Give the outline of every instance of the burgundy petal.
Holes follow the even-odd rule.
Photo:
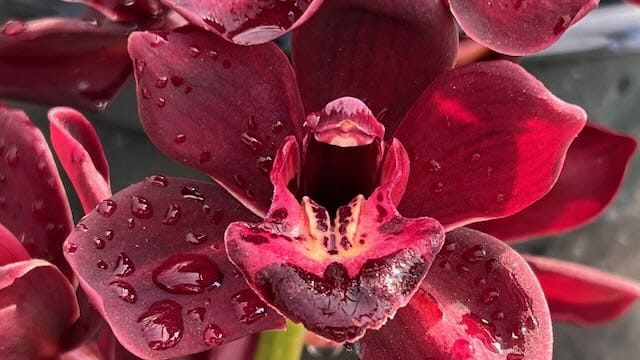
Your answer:
[[[548,258],[524,256],[538,278],[544,292],[554,320],[567,321],[582,325],[590,325],[604,323],[615,319],[623,315],[640,297],[640,284],[620,277],[602,272],[590,267]]]
[[[79,197],[85,211],[88,212],[92,209],[101,201],[111,196],[108,164],[103,151],[102,145],[94,129],[87,119],[80,113],[70,108],[54,108],[48,112],[50,123],[51,139],[54,149],[73,185]]]
[[[395,135],[408,149],[412,162],[411,177],[399,211],[408,216],[428,215],[435,218],[448,229],[478,221],[507,216],[519,211],[539,199],[549,191],[558,177],[569,145],[584,125],[586,118],[584,111],[555,97],[538,81],[516,64],[506,61],[494,61],[474,64],[455,69],[439,78],[425,92],[406,116]]]
[[[613,132],[589,123],[570,146],[560,177],[550,192],[537,202],[512,216],[471,225],[472,228],[488,233],[504,241],[524,240],[534,236],[551,235],[571,230],[593,220],[609,205],[620,186],[630,160],[636,148],[636,143],[633,138]]]
[[[55,105],[67,105],[78,106],[94,110],[103,110],[131,73],[131,65],[127,54],[126,43],[127,34],[124,28],[113,26],[97,26],[80,20],[49,18],[25,22],[10,21],[0,32],[0,66],[3,70],[0,74],[0,96]]]
[[[55,264],[68,276],[71,272],[62,254],[62,243],[72,228],[72,219],[68,201],[51,153],[42,134],[30,121],[26,114],[19,110],[0,104],[0,222],[19,239],[32,257],[45,259]]]
[[[284,54],[274,44],[246,47],[231,44],[202,30],[184,28],[163,37],[150,33],[134,33],[129,40],[130,53],[135,62],[140,116],[144,127],[154,144],[171,157],[206,172],[255,212],[264,215],[269,207],[272,190],[268,177],[276,147],[285,136],[294,132],[302,134],[303,115],[293,73]]]
[[[54,266],[42,260],[30,260],[6,265],[0,267],[0,332],[3,336],[0,348],[0,359],[37,359],[54,358],[60,349],[59,344],[64,333],[78,317],[78,308],[75,298],[73,287],[59,270]]]
[[[512,360],[550,360],[552,355],[552,333],[549,311],[539,284],[527,264],[516,252],[500,241],[477,231],[462,228],[448,233],[446,242],[421,286],[407,307],[398,311],[395,318],[387,323],[381,330],[367,333],[361,342],[361,360],[393,359],[414,360],[422,359],[483,360],[503,359]]]
[[[143,182],[131,186],[102,202],[78,224],[65,243],[65,255],[80,279],[81,284],[108,323],[121,344],[138,357],[163,359],[199,352],[256,332],[283,326],[283,320],[256,297],[226,257],[222,237],[227,224],[238,219],[257,219],[216,184],[158,176],[152,176]]]
[[[493,50],[510,55],[524,55],[542,50],[553,43],[572,25],[578,21],[594,8],[598,6],[599,0],[497,0],[493,1],[479,0],[447,0],[453,13],[464,32],[470,37]]]
[[[293,60],[306,111],[318,111],[334,99],[346,96],[355,97],[364,101],[386,128],[388,134],[392,134],[401,118],[431,81],[440,73],[451,68],[455,59],[458,34],[453,19],[441,1],[430,0],[426,1],[403,0],[399,1],[366,0],[330,1],[307,23],[293,33]]]
[[[82,3],[92,7],[99,11],[108,18],[115,21],[136,22],[148,22],[158,17],[163,14],[163,7],[158,0],[62,0],[69,2]]]
[[[16,262],[31,259],[27,251],[13,234],[0,224],[0,266]]]
[[[160,0],[167,6],[178,12],[193,24],[216,33],[237,44],[248,45],[266,43],[303,24],[319,9],[325,0],[285,0],[271,1],[257,0]]]
[[[307,329],[334,341],[350,341],[360,338],[368,328],[379,328],[401,307],[406,305],[426,274],[444,239],[443,227],[431,218],[406,219],[398,213],[391,200],[396,186],[402,186],[408,170],[408,160],[401,149],[386,158],[384,181],[366,200],[361,194],[347,205],[338,208],[335,220],[330,218],[326,209],[305,196],[300,204],[286,188],[296,170],[299,160],[298,147],[295,138],[289,137],[278,152],[271,177],[275,187],[274,202],[264,223],[237,222],[230,224],[224,236],[229,257],[241,270],[251,286],[261,297],[289,319],[303,323]],[[391,147],[402,147],[398,141],[394,141]]]

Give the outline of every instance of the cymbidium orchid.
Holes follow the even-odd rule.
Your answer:
[[[598,4],[598,0],[529,1],[429,0],[391,2],[385,1],[335,0],[127,0],[65,0],[85,4],[99,11],[106,19],[93,17],[89,20],[65,18],[47,18],[29,21],[10,20],[0,30],[0,64],[5,70],[0,75],[0,96],[57,105],[70,105],[96,110],[104,110],[131,74],[131,67],[126,52],[126,38],[131,31],[144,29],[169,30],[186,20],[238,44],[266,43],[291,30],[298,29],[313,18],[306,32],[316,32],[327,38],[374,36],[379,39],[377,48],[398,46],[389,43],[401,37],[411,41],[440,43],[438,27],[446,39],[454,31],[452,14],[468,35],[485,46],[502,53],[516,55],[532,53],[548,46],[560,37],[568,27],[579,20]],[[375,33],[359,32],[357,27],[366,23]],[[380,11],[386,12],[383,22],[375,18]],[[423,77],[429,77],[433,70],[426,66]],[[318,49],[330,55],[335,49]],[[193,48],[193,55],[197,56],[199,49]],[[437,66],[437,54],[431,64]],[[415,56],[432,56],[417,52]],[[307,46],[315,47],[312,40]]]
[[[382,52],[386,59],[368,57],[366,47],[381,39],[391,45],[393,37],[374,30],[395,14],[382,5],[376,22],[354,16],[349,22],[372,36],[354,41],[349,31],[336,38],[323,35],[317,26],[302,27],[293,37],[293,71],[285,55],[272,44],[242,47],[190,26],[167,33],[132,33],[128,50],[135,64],[140,116],[148,136],[166,154],[213,177],[215,183],[155,175],[118,193],[88,214],[65,241],[66,257],[119,341],[131,352],[143,358],[170,358],[205,350],[258,331],[283,327],[283,317],[302,323],[309,330],[336,342],[359,342],[361,358],[548,359],[551,355],[550,315],[586,322],[604,321],[622,313],[640,294],[636,284],[563,262],[521,257],[497,238],[463,227],[469,225],[512,239],[569,230],[593,218],[608,204],[618,187],[636,143],[632,139],[587,124],[585,112],[556,98],[518,65],[503,61],[480,63],[448,71],[454,60],[457,37],[450,15],[441,14],[446,21]],[[558,284],[573,284],[584,293],[605,294],[584,299],[557,290]],[[431,59],[393,56],[393,50],[402,45],[416,54],[432,52]],[[585,178],[595,164],[608,167],[601,177]],[[95,238],[111,237],[104,247],[95,247]],[[424,45],[425,34],[440,41]],[[425,68],[424,62],[432,65],[427,73],[413,72]],[[410,343],[417,351],[407,352]]]

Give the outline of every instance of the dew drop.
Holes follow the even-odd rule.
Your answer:
[[[182,198],[194,200],[198,202],[204,202],[205,198],[206,197],[193,186],[184,186],[181,191]]]
[[[257,296],[253,291],[246,289],[233,295],[232,300],[235,304],[236,313],[239,317],[240,321],[250,325],[252,323],[267,315],[266,306]]]
[[[146,67],[146,62],[143,60],[139,59],[135,59],[134,61],[135,65],[135,69],[138,76],[139,77],[143,74]]]
[[[148,310],[139,317],[137,321],[141,326],[145,340],[150,348],[154,350],[164,350],[175,347],[181,340],[184,330],[184,326],[182,316],[182,307],[174,301],[170,300],[164,300],[153,303]]]
[[[116,211],[117,207],[117,204],[112,200],[108,199],[101,202],[100,202],[96,208],[97,212],[101,215],[105,217],[109,217]]]
[[[195,45],[190,47],[189,52],[192,57],[195,58],[199,57],[201,52],[199,48]]]
[[[497,298],[498,298],[499,294],[498,290],[494,289],[484,289],[482,292],[481,297],[481,301],[486,305],[494,303]]]
[[[203,333],[203,339],[206,344],[210,346],[219,346],[223,344],[224,340],[224,335],[221,328],[214,324],[209,324]]]
[[[215,263],[209,258],[203,255],[193,254],[182,254],[170,257],[154,270],[152,276],[153,281],[157,286],[163,290],[173,294],[185,294],[189,295],[202,293],[206,291],[222,286],[223,274]]]
[[[101,238],[96,236],[96,237],[93,238],[93,241],[95,245],[96,249],[98,249],[100,250],[105,248],[106,244],[105,240],[101,239]]]
[[[160,97],[156,99],[156,103],[157,107],[162,108],[166,105],[166,99],[162,97]]]
[[[65,252],[70,254],[74,254],[77,250],[78,249],[77,244],[76,244],[72,242],[68,241],[64,243],[64,250]]]
[[[478,153],[474,153],[469,157],[468,162],[472,164],[475,163],[479,162],[481,155]]]
[[[189,232],[191,233],[186,233],[185,239],[187,242],[195,245],[199,245],[204,243],[208,241],[208,237],[206,234]]]
[[[428,170],[433,173],[439,172],[441,169],[441,165],[438,161],[434,160],[430,160],[428,166]]]
[[[104,270],[108,269],[108,265],[105,261],[101,260],[100,259],[97,263],[97,267],[100,269]]]
[[[434,193],[440,193],[443,191],[444,185],[442,182],[438,182],[433,184],[432,184],[431,188],[431,192]]]
[[[503,203],[506,197],[504,193],[500,193],[496,195],[496,203]]]
[[[122,280],[116,280],[109,283],[110,289],[122,300],[128,303],[133,304],[137,302],[137,295],[135,289],[128,283]]]
[[[8,150],[5,156],[6,161],[9,166],[14,168],[17,164],[19,160],[18,151],[16,146],[11,146]]]
[[[105,239],[109,241],[113,240],[114,236],[114,234],[113,230],[106,230],[104,234]]]
[[[271,130],[273,134],[277,134],[281,132],[284,127],[284,123],[280,121],[277,121],[272,125]]]
[[[486,255],[486,251],[483,245],[475,245],[468,249],[462,254],[462,258],[466,261],[472,263],[474,263],[480,261],[484,259]]]
[[[187,311],[187,315],[188,315],[194,319],[200,321],[200,322],[204,321],[204,320],[206,309],[202,307],[196,307],[198,308],[191,309]]]
[[[167,85],[169,80],[167,76],[162,76],[158,78],[155,85],[158,88],[165,88]]]
[[[146,88],[141,88],[141,93],[143,98],[148,100],[152,98],[151,92]]]
[[[132,195],[130,201],[131,207],[131,211],[134,216],[138,218],[147,219],[153,217],[153,210],[152,206],[146,198],[141,196]]]
[[[185,143],[186,139],[186,135],[184,134],[177,134],[174,139],[174,141],[176,144],[180,144]]]
[[[135,272],[135,268],[134,264],[131,260],[125,253],[121,252],[118,256],[116,260],[116,264],[113,273],[116,276],[121,277],[125,277],[130,275]]]
[[[83,223],[78,223],[75,228],[76,231],[80,231],[84,232],[88,231],[88,227]]]
[[[245,133],[241,134],[240,138],[243,144],[248,147],[251,151],[256,152],[258,152],[263,149],[264,145],[261,141],[245,132]]]
[[[165,216],[163,220],[162,219],[162,223],[168,225],[172,225],[176,224],[181,217],[181,210],[180,206],[176,204],[171,204],[173,205],[170,205],[165,214]]]
[[[270,172],[272,168],[273,162],[273,158],[270,156],[259,156],[256,162],[256,166],[259,171],[263,174],[268,175]]]
[[[153,185],[158,186],[162,188],[166,188],[168,185],[168,180],[165,176],[159,175],[152,175],[154,176],[150,176],[146,179],[148,183],[150,183]]]
[[[135,220],[132,218],[128,218],[127,221],[127,225],[129,229],[133,229],[135,226]]]

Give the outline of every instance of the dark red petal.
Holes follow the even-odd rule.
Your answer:
[[[250,212],[218,186],[211,183],[158,176],[152,176],[143,182],[131,186],[102,202],[78,224],[65,243],[65,255],[80,279],[81,284],[108,323],[121,344],[137,356],[145,358],[168,358],[199,352],[255,332],[284,326],[282,319],[259,300],[226,257],[222,236],[228,223],[241,219],[257,219]]]
[[[163,8],[159,1],[155,0],[62,0],[69,2],[82,3],[92,7],[99,11],[108,18],[115,21],[136,22],[148,22],[153,19],[159,17],[163,12]]]
[[[458,34],[451,15],[441,1],[417,1],[409,0],[393,1],[350,0],[329,2],[306,24],[293,33],[293,60],[302,95],[307,112],[318,111],[331,101],[344,96],[356,97],[364,101],[387,129],[387,134],[391,135],[402,117],[422,92],[437,75],[451,67],[455,60]]]
[[[483,220],[507,216],[519,211],[538,200],[550,190],[559,175],[567,149],[587,120],[583,109],[556,98],[538,81],[519,66],[507,61],[493,61],[474,64],[455,69],[439,78],[425,92],[403,120],[395,136],[407,147],[412,161],[411,176],[400,210],[404,214],[411,216],[427,215],[435,218],[448,229]]]
[[[445,245],[436,258],[420,289],[414,296],[408,306],[398,311],[395,318],[378,331],[368,332],[361,342],[361,360],[390,360],[399,359],[408,360],[439,359],[466,360],[505,360],[550,360],[552,355],[552,333],[549,311],[539,284],[524,260],[516,252],[500,241],[485,234],[464,228],[447,233]]]
[[[0,224],[0,266],[16,262],[31,259],[27,251],[13,234]]]
[[[64,333],[78,317],[78,306],[75,300],[75,293],[73,287],[59,270],[54,266],[42,260],[28,260],[7,265],[0,267],[0,333],[4,334],[0,348],[0,359],[37,359],[54,358],[60,349],[59,344]]]
[[[50,109],[48,114],[50,126],[52,144],[57,155],[72,183],[79,197],[85,212],[89,212],[101,201],[111,196],[108,164],[100,141],[94,129],[87,119],[80,113],[72,108],[59,108]]]
[[[0,74],[0,96],[55,105],[66,105],[77,106],[95,110],[103,110],[131,73],[131,64],[127,55],[126,42],[127,34],[124,28],[112,26],[107,27],[95,26],[82,20],[49,18],[21,23],[15,22],[5,25],[4,31],[0,31],[0,66],[3,70]]]
[[[62,243],[72,228],[72,217],[67,198],[51,153],[42,133],[32,124],[26,114],[19,110],[0,104],[0,221],[24,246],[32,257],[45,259],[55,264],[67,275],[72,274],[62,254]]]
[[[286,135],[293,133],[302,134],[303,114],[293,72],[285,56],[274,44],[246,47],[231,44],[202,30],[184,28],[163,37],[150,33],[133,33],[129,41],[129,49],[136,66],[139,109],[142,123],[154,144],[172,158],[206,172],[259,215],[264,215],[269,207],[272,191],[268,176],[276,147]]]
[[[479,0],[448,0],[451,10],[462,29],[470,37],[493,50],[510,55],[524,55],[542,50],[553,43],[572,25],[578,21],[594,8],[598,6],[599,0],[497,0],[493,1]]]
[[[633,138],[612,132],[589,123],[570,146],[560,177],[550,192],[537,202],[512,216],[471,225],[472,228],[488,233],[504,241],[524,240],[530,237],[555,234],[571,230],[585,224],[597,217],[610,203],[620,187],[622,180],[637,145]]]
[[[538,278],[544,292],[554,320],[566,321],[582,325],[590,325],[604,323],[615,319],[623,315],[640,297],[640,284],[620,277],[602,272],[590,267],[548,258],[529,256],[524,256]]]
[[[224,236],[229,257],[241,270],[251,286],[261,297],[289,319],[303,323],[306,328],[326,338],[340,342],[357,340],[369,328],[379,328],[401,307],[406,305],[426,274],[444,239],[443,227],[431,218],[406,219],[401,216],[394,207],[391,198],[395,188],[407,176],[408,164],[405,156],[388,156],[385,166],[392,175],[366,199],[361,194],[350,203],[338,209],[335,221],[329,217],[327,210],[307,197],[300,204],[287,189],[287,185],[298,164],[298,147],[294,137],[289,137],[279,151],[275,161],[272,177],[275,187],[274,202],[264,223],[237,222],[230,224]],[[394,141],[391,147],[402,147],[398,141]]]
[[[249,45],[265,43],[275,39],[288,31],[305,23],[321,6],[325,0],[285,0],[271,1],[257,0],[160,0],[167,6],[178,12],[193,24],[221,35],[229,41],[243,45]]]

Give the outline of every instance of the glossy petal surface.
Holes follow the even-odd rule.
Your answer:
[[[350,0],[346,1],[330,1],[304,26],[294,32],[292,54],[295,68],[305,106],[307,112],[319,111],[332,100],[346,96],[356,97],[364,101],[387,129],[387,134],[391,135],[402,117],[422,92],[437,75],[451,67],[455,59],[458,34],[451,15],[439,0],[414,1]]]
[[[272,192],[268,177],[276,147],[286,135],[300,131],[304,120],[293,73],[283,53],[273,44],[246,47],[231,44],[205,31],[193,29],[182,29],[162,37],[149,33],[134,33],[129,40],[130,53],[136,64],[136,75],[140,115],[144,128],[155,145],[172,158],[206,172],[258,214],[264,214],[268,209]]]
[[[0,267],[0,333],[4,334],[0,348],[0,358],[10,360],[53,358],[60,349],[59,344],[64,333],[78,317],[78,307],[75,300],[74,289],[61,272],[54,266],[42,260],[29,260],[6,265]]]
[[[471,227],[490,234],[504,241],[524,240],[531,237],[555,234],[568,231],[587,223],[595,218],[609,205],[619,188],[631,157],[636,149],[635,139],[589,124],[581,132],[569,149],[560,177],[550,192],[537,202],[512,216],[471,225]]]
[[[518,65],[505,61],[479,63],[455,69],[440,77],[423,94],[403,120],[395,136],[407,147],[411,161],[411,175],[405,196],[398,209],[407,216],[429,215],[450,229],[476,221],[506,216],[521,210],[542,197],[550,190],[558,177],[569,145],[585,124],[586,118],[584,111],[555,97],[539,82]]]
[[[50,123],[51,139],[55,152],[71,181],[79,197],[85,212],[89,212],[101,201],[111,197],[109,174],[109,167],[100,140],[91,124],[82,114],[70,108],[54,108],[48,112]]]
[[[0,66],[3,70],[0,74],[0,96],[54,105],[68,105],[82,107],[93,110],[103,110],[131,73],[131,66],[126,47],[127,29],[113,26],[106,27],[96,26],[80,20],[50,18],[6,25],[0,33]]]
[[[255,219],[252,214],[216,184],[158,176],[153,176],[142,182],[131,186],[104,201],[78,224],[65,243],[66,257],[80,278],[81,284],[103,315],[121,344],[138,357],[164,359],[199,352],[252,333],[282,326],[283,320],[256,297],[226,257],[223,241],[223,233],[228,223],[240,219]]]
[[[473,39],[494,50],[509,55],[524,55],[541,50],[549,46],[554,42],[572,25],[578,21],[590,11],[598,6],[599,0],[496,0],[492,1],[478,0],[448,0],[451,10],[464,32]]]
[[[550,360],[552,351],[551,323],[544,296],[534,275],[524,260],[516,252],[500,241],[480,232],[462,228],[447,233],[447,240],[419,290],[414,296],[408,306],[398,311],[397,316],[380,330],[368,332],[361,342],[361,360],[421,360],[425,359],[480,360],[498,359],[519,360]]]
[[[179,13],[193,24],[221,35],[229,41],[243,45],[251,45],[265,43],[275,39],[289,30],[299,26],[308,20],[320,7],[325,0],[213,0],[160,0],[165,4]]]
[[[265,222],[256,224],[241,222],[232,223],[224,235],[229,257],[241,270],[251,286],[262,298],[290,320],[303,323],[306,328],[324,337],[338,342],[355,340],[361,337],[368,328],[379,328],[401,307],[406,305],[426,274],[444,239],[443,227],[431,218],[406,219],[395,210],[392,200],[395,186],[401,186],[408,170],[408,159],[400,150],[387,158],[385,181],[366,199],[361,195],[338,209],[335,218],[330,218],[326,209],[305,196],[300,204],[286,188],[298,163],[298,146],[291,136],[279,150],[271,176],[275,186],[274,201]],[[392,146],[401,147],[397,140]]]
[[[30,121],[24,112],[0,104],[0,224],[4,225],[24,246],[32,257],[45,259],[55,264],[67,275],[72,274],[62,255],[62,243],[72,227],[72,218],[65,192],[49,148],[42,134]]]
[[[0,224],[0,266],[8,264],[19,261],[27,260],[31,258],[30,257],[27,251],[13,234]]]
[[[93,7],[111,20],[130,22],[147,22],[159,16],[163,13],[163,8],[158,0],[62,0],[64,1],[81,3]]]
[[[590,267],[548,258],[524,256],[536,275],[544,292],[554,320],[566,321],[582,325],[589,325],[598,324],[613,320],[623,315],[640,297],[640,284],[620,277],[602,272]]]

